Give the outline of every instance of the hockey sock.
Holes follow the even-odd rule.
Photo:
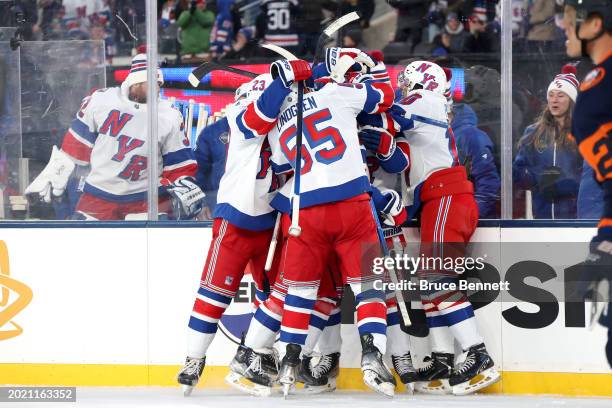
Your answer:
[[[435,305],[424,298],[423,301],[423,307],[429,329],[429,335],[428,335],[430,346],[432,352],[447,353],[454,354],[454,339],[449,328],[448,328],[444,320],[437,318],[439,314]]]
[[[283,312],[284,294],[274,291],[266,301],[260,304],[251,321],[249,328],[245,337],[245,346],[249,347],[256,351],[272,348],[276,335],[280,329]]]
[[[303,349],[303,355],[310,356],[328,322],[330,315],[335,305],[335,300],[328,298],[319,298],[315,303],[310,319],[308,333],[305,345]]]
[[[188,325],[188,335],[187,354],[189,357],[200,358],[204,357],[217,331],[218,321],[231,302],[232,298],[227,296],[222,295],[200,287],[197,293],[193,308]]]
[[[281,326],[279,344],[280,356],[283,357],[287,344],[296,344],[303,347],[305,345],[312,311],[316,300],[318,289],[318,281],[314,284],[305,286],[290,285],[286,294]]]
[[[337,306],[332,312],[322,333],[315,347],[318,352],[322,355],[327,355],[341,351],[341,309]]]
[[[360,336],[370,333],[373,337],[374,344],[383,355],[386,353],[386,308],[384,291],[372,289],[366,289],[368,285],[360,282],[358,283],[350,283],[351,288],[355,296],[357,315],[357,325]]]
[[[410,340],[409,335],[401,330],[400,319],[401,318],[398,309],[397,300],[394,298],[388,298],[386,302],[387,308],[387,346],[388,350],[391,355],[399,356],[405,354],[410,351]]]

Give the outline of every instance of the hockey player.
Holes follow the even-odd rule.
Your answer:
[[[120,87],[102,89],[85,98],[64,138],[61,149],[54,146],[49,163],[36,179],[25,190],[25,194],[37,194],[47,203],[63,194],[69,179],[76,166],[91,166],[91,170],[86,177],[82,195],[76,205],[76,218],[86,220],[122,220],[131,215],[147,213],[147,173],[148,152],[146,126],[146,97],[147,93],[146,54],[138,54],[133,58],[130,73]],[[158,111],[158,125],[161,184],[173,197],[178,217],[188,218],[195,216],[200,211],[204,195],[193,179],[197,166],[183,130],[181,113],[164,100],[159,100]],[[158,85],[163,84],[162,72],[158,70]],[[160,200],[160,211],[165,202]]]
[[[477,225],[478,211],[473,194],[473,186],[467,179],[465,169],[457,164],[457,154],[451,130],[448,125],[445,91],[447,80],[444,71],[434,63],[423,61],[415,61],[408,65],[402,73],[398,82],[404,98],[390,110],[393,127],[389,133],[397,131],[407,139],[410,150],[406,158],[409,164],[409,201],[409,218],[419,215],[421,230],[421,251],[425,256],[452,257],[463,256],[463,251]],[[452,392],[456,394],[468,394],[498,381],[499,376],[479,334],[471,305],[464,294],[458,291],[442,292],[432,290],[421,295],[430,331],[432,355],[426,366],[418,370],[419,379],[417,389],[426,392]],[[458,276],[454,271],[422,270],[418,276],[431,282],[455,282]],[[467,354],[465,361],[454,369],[453,336]],[[388,138],[389,134],[384,131],[369,130],[372,138]],[[377,126],[383,126],[382,120],[378,119]],[[478,376],[479,381],[470,382]]]
[[[344,282],[350,284],[356,296],[358,326],[363,347],[362,366],[365,383],[376,391],[392,396],[395,380],[382,361],[386,345],[386,332],[384,294],[373,289],[365,290],[375,279],[362,265],[371,266],[370,259],[378,253],[374,248],[378,245],[375,224],[369,201],[369,181],[364,171],[357,134],[356,116],[362,111],[374,113],[385,111],[393,101],[393,90],[386,84],[365,82],[350,84],[329,83],[319,90],[306,95],[304,99],[304,143],[302,147],[303,161],[299,167],[302,179],[300,222],[302,229],[300,237],[289,237],[285,243],[282,271],[287,288],[280,335],[281,365],[279,373],[279,381],[287,394],[295,382],[302,349],[306,341],[311,312],[316,299],[319,283],[332,253],[337,257]],[[263,124],[267,122],[273,162],[280,168],[295,166],[295,122],[296,106],[294,98],[289,97],[289,88],[302,70],[300,63],[295,61],[277,61],[271,67],[276,83],[285,87],[284,92],[271,92],[269,100],[259,102],[275,115],[260,118]],[[283,212],[283,230],[287,232],[290,222],[289,214],[290,198],[279,191],[272,204]],[[345,53],[364,65],[358,64],[366,72],[375,66],[371,58],[357,49]],[[329,68],[331,75],[344,55],[334,48]]]
[[[263,38],[264,42],[274,44],[282,47],[292,52],[296,52],[299,44],[299,37],[296,23],[297,21],[296,15],[299,11],[298,0],[261,0],[261,13],[257,19],[256,25],[257,36]]]
[[[589,57],[596,66],[585,78],[580,86],[573,115],[572,134],[576,141],[580,152],[585,161],[593,168],[597,180],[604,190],[604,210],[598,226],[597,234],[591,242],[589,256],[585,262],[585,274],[583,278],[587,284],[592,282],[591,287],[596,287],[603,281],[607,280],[610,287],[612,280],[612,119],[612,100],[610,96],[612,92],[612,0],[566,0],[564,22],[567,39],[566,46],[568,55],[572,57]],[[608,304],[608,313],[599,320],[609,327],[606,351],[608,362],[612,367],[612,304]],[[610,289],[601,295],[610,298]]]
[[[257,77],[241,88],[237,95],[237,101],[227,109],[227,118],[230,128],[230,133],[225,171],[220,182],[217,198],[217,205],[213,213],[213,235],[188,326],[187,358],[184,366],[178,374],[178,382],[184,386],[185,395],[189,395],[201,376],[205,363],[206,352],[216,334],[219,320],[238,290],[247,264],[251,263],[254,281],[261,300],[265,300],[270,281],[274,282],[275,266],[268,276],[263,271],[277,213],[269,204],[272,196],[277,187],[277,180],[271,169],[269,146],[265,137],[256,137],[243,123],[254,113],[247,108],[271,82],[271,75],[265,74]]]

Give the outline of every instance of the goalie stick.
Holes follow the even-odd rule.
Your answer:
[[[189,83],[194,87],[197,87],[203,78],[209,73],[216,70],[230,72],[239,75],[245,76],[249,78],[256,78],[259,74],[237,68],[235,68],[222,64],[217,63],[212,61],[210,62],[205,62],[197,67],[189,74],[188,79]]]

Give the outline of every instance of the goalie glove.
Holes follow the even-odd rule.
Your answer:
[[[379,159],[385,160],[392,156],[396,147],[395,139],[391,134],[384,129],[370,126],[364,126],[359,132],[359,141],[369,150],[375,152]]]
[[[167,179],[162,179],[161,184],[166,187],[166,191],[171,195],[173,210],[177,220],[188,219],[193,218],[199,214],[203,207],[205,194],[195,182],[195,179],[191,177],[184,177],[176,180],[173,184]]]
[[[47,203],[51,202],[52,198],[58,198],[64,194],[68,182],[75,168],[75,164],[71,158],[66,153],[54,146],[53,145],[51,156],[49,162],[43,170],[25,190],[25,195],[29,195],[38,194],[40,199]]]
[[[384,225],[389,226],[400,226],[406,222],[407,218],[407,212],[405,208],[402,204],[401,196],[394,190],[380,190],[372,185],[372,197],[375,207],[379,213]]]

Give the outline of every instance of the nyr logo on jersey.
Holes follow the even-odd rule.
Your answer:
[[[99,130],[99,134],[104,134],[117,139],[117,148],[116,152],[111,159],[116,162],[123,163],[130,152],[143,146],[145,142],[140,139],[123,134],[120,134],[129,121],[133,118],[133,115],[126,113],[122,113],[117,109],[111,110]],[[147,157],[140,155],[134,155],[129,158],[128,162],[118,175],[121,178],[130,181],[139,181],[147,168]]]

